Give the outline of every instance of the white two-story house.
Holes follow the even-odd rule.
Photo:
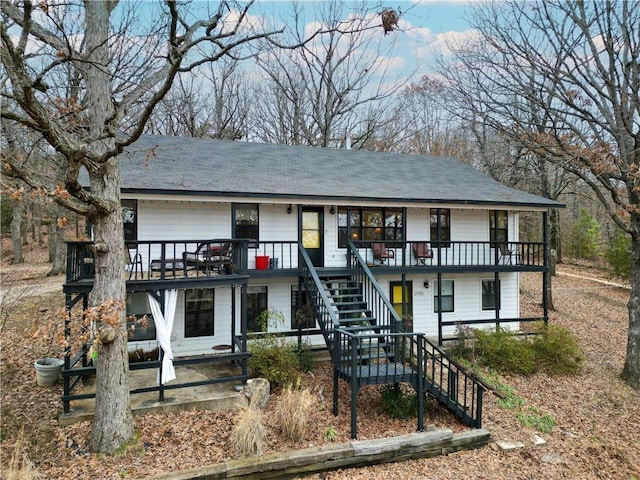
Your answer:
[[[212,350],[246,352],[246,336],[261,329],[256,317],[266,309],[281,312],[285,323],[268,326],[318,345],[334,341],[332,330],[347,318],[347,324],[363,330],[395,323],[404,332],[420,333],[439,346],[454,334],[458,325],[481,327],[501,325],[513,328],[534,318],[522,318],[519,305],[519,272],[540,272],[541,283],[548,274],[546,224],[548,209],[562,207],[558,203],[504,186],[457,159],[374,152],[237,142],[180,137],[144,136],[121,155],[123,214],[128,258],[123,271],[127,279],[129,315],[153,317],[147,294],[152,293],[162,304],[164,291],[176,292],[170,347],[175,357],[211,354]],[[69,273],[64,289],[70,306],[91,291],[90,241],[69,244]],[[521,241],[518,221],[522,212],[539,214],[538,238]],[[155,348],[153,318],[147,330],[137,330],[130,340],[131,348]],[[545,298],[537,319],[547,319]]]

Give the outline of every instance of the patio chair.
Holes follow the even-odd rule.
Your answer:
[[[378,261],[378,265],[382,265],[385,264],[386,260],[390,258],[395,258],[395,254],[393,250],[386,248],[385,243],[381,242],[373,242],[372,245],[372,249],[374,261]]]
[[[423,264],[421,265],[426,265],[426,260],[433,258],[433,254],[429,247],[429,244],[425,242],[413,242],[412,245],[412,249],[418,265]]]
[[[500,242],[497,246],[499,253],[498,263],[504,265],[508,264],[509,265],[513,265],[515,259],[515,264],[518,265],[518,254],[517,250],[513,250],[509,248],[509,245],[505,242]]]
[[[131,251],[128,245],[125,245],[125,261],[127,264],[125,268],[129,273],[129,280],[133,279],[131,278],[137,279],[138,275],[138,267],[142,279],[144,279],[144,272],[142,260],[142,255],[138,252],[137,252],[137,248],[134,248],[136,252],[132,257]]]

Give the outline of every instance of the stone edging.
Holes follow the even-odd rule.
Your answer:
[[[454,434],[450,429],[439,429],[393,437],[314,447],[290,452],[282,452],[270,455],[232,460],[204,467],[155,475],[144,480],[191,480],[256,479],[291,478],[339,468],[349,468],[443,455],[460,450],[479,448],[489,443],[490,433],[483,429],[470,430]]]

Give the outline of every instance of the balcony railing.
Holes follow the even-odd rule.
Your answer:
[[[298,241],[254,241],[246,239],[215,239],[210,240],[177,240],[127,242],[124,257],[123,274],[127,280],[162,280],[236,274],[244,275],[261,270],[298,272],[299,264]],[[423,241],[391,242],[372,242],[358,241],[353,243],[366,263],[371,266],[448,268],[453,267],[469,268],[480,267],[511,267],[515,269],[530,267],[544,267],[544,242],[504,242],[470,241],[431,242]],[[67,267],[67,283],[94,279],[93,241],[68,242]]]
[[[439,267],[485,267],[500,266],[541,267],[545,266],[544,247],[544,242],[512,242],[466,241],[431,242],[423,241],[395,242],[368,241],[355,241],[353,242],[368,265],[373,266],[405,267],[412,266]]]

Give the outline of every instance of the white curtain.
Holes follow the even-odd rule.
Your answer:
[[[150,294],[148,294],[148,301],[155,324],[158,344],[164,353],[162,365],[162,377],[157,379],[159,384],[164,384],[176,378],[175,371],[173,364],[173,355],[171,347],[171,335],[175,314],[177,299],[177,290],[165,290],[165,310],[163,315],[159,302]]]

